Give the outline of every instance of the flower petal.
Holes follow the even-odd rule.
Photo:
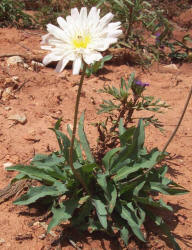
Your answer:
[[[64,31],[56,26],[51,24],[48,24],[47,27],[48,32],[52,35],[58,39],[59,39],[63,40],[63,35],[65,35]]]
[[[103,18],[100,19],[100,25],[103,27],[108,24],[109,24],[109,23],[112,19],[114,15],[111,13],[106,14]]]
[[[52,51],[52,47],[50,46],[41,46],[41,49],[48,50]]]
[[[80,56],[79,56],[74,60],[73,65],[73,75],[78,75],[80,71],[82,62],[82,60]]]
[[[57,65],[55,70],[57,71],[55,72],[59,72],[63,71],[63,70],[69,61],[68,59],[64,58],[63,59],[59,61]]]
[[[82,7],[80,11],[80,18],[84,19],[87,18],[87,8],[86,7]]]
[[[79,16],[79,12],[77,8],[73,8],[72,10],[71,8],[71,16],[75,22],[79,17],[80,15]]]
[[[44,57],[43,60],[43,64],[47,65],[48,64],[54,61],[57,61],[61,59],[62,57],[62,55],[55,55],[54,53],[50,53]]]
[[[58,17],[57,20],[58,23],[61,28],[61,29],[65,30],[67,26],[67,22],[61,17]]]
[[[99,61],[103,58],[102,54],[96,51],[90,51],[85,54],[83,56],[84,61],[89,65],[95,62],[95,61]]]
[[[122,30],[113,30],[115,31],[110,31],[108,35],[108,37],[115,38],[120,37],[118,36],[122,35]]]
[[[121,24],[121,22],[113,22],[108,24],[108,28],[109,30],[112,29],[119,29]]]

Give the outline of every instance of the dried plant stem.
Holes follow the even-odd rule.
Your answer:
[[[182,121],[187,108],[191,97],[192,95],[192,85],[188,95],[185,105],[180,118],[176,127],[169,139],[165,145],[162,151],[163,152],[165,152],[167,148],[171,142],[175,135],[178,129],[179,128]]]
[[[133,6],[128,6],[130,12],[129,15],[129,22],[128,31],[127,29],[125,36],[127,42],[127,38],[128,39],[130,35],[132,30],[133,20]]]
[[[81,91],[85,75],[86,67],[87,65],[84,63],[83,69],[79,85],[76,101],[75,110],[73,126],[73,128],[71,142],[69,150],[69,161],[71,169],[73,173],[77,180],[79,180],[79,181],[87,193],[89,193],[89,190],[88,190],[86,185],[79,172],[74,168],[73,163],[73,152],[74,144],[76,133],[77,126],[78,112],[80,100]]]

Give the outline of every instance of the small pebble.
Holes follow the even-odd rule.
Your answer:
[[[0,238],[0,244],[1,246],[4,242],[5,244],[5,240],[2,238]]]
[[[46,235],[45,234],[41,234],[38,238],[42,240],[45,239]]]
[[[3,109],[5,109],[7,111],[11,110],[11,107],[7,106]]]
[[[10,115],[8,118],[8,120],[13,120],[20,123],[21,124],[25,124],[27,120],[26,116],[23,114],[13,114],[15,115]]]
[[[3,168],[6,169],[8,167],[12,166],[14,164],[10,162],[7,162],[3,164]]]
[[[22,57],[18,56],[11,56],[13,57],[9,57],[7,60],[7,62],[8,66],[12,65],[16,65],[20,63],[24,64],[22,63],[24,63],[24,59]]]

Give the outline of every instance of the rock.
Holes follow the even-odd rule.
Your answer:
[[[19,81],[19,77],[17,76],[13,76],[12,79],[14,82],[18,82]]]
[[[9,77],[4,79],[4,86],[5,88],[9,87],[13,87],[14,88],[18,85],[19,79],[19,77],[17,76],[12,76],[14,77]]]
[[[5,244],[5,240],[2,238],[0,238],[0,244],[1,246],[4,242]]]
[[[178,66],[177,68],[176,64],[168,64],[170,65],[161,66],[159,70],[160,72],[165,73],[175,73],[179,71]]]
[[[46,235],[45,234],[41,234],[38,238],[42,240],[45,239]]]
[[[23,114],[13,114],[15,115],[10,115],[8,118],[8,120],[13,120],[21,124],[25,124],[27,121],[27,119],[25,115]]]
[[[39,62],[32,60],[31,63],[33,66],[43,68],[41,67],[45,67],[45,65]]]
[[[22,65],[24,63],[24,59],[20,56],[11,56],[13,57],[9,57],[7,60],[7,62],[8,66],[12,65],[16,65],[21,63]]]
[[[23,66],[25,69],[29,69],[31,67],[26,63],[24,63]]]
[[[12,99],[15,99],[16,98],[13,92],[12,87],[9,87],[5,88],[2,94],[2,100],[5,101]]]
[[[37,221],[33,223],[33,226],[40,226],[40,222],[38,221]]]
[[[33,143],[41,141],[40,140],[40,139],[36,134],[35,130],[32,130],[28,132],[24,137],[25,140],[33,142]]]
[[[33,239],[33,235],[31,233],[28,233],[24,234],[19,234],[15,236],[15,240],[18,241],[28,240],[32,240]]]
[[[8,167],[12,166],[14,164],[10,162],[7,162],[3,164],[3,168],[6,169]]]
[[[34,223],[33,226],[42,226],[47,232],[48,225],[44,222],[43,222],[38,221]],[[54,237],[58,236],[52,231],[51,231],[48,233]]]
[[[11,107],[7,106],[3,109],[7,111],[11,110]]]

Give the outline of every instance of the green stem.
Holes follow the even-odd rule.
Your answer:
[[[85,75],[85,73],[87,65],[88,64],[84,63],[83,69],[79,85],[76,101],[75,110],[73,125],[73,128],[71,142],[69,152],[69,161],[71,169],[73,173],[77,180],[79,180],[79,181],[87,193],[89,193],[89,192],[86,185],[79,172],[74,168],[73,163],[73,151],[75,138],[76,134],[77,124],[78,112],[80,100],[81,92],[82,87]]]

